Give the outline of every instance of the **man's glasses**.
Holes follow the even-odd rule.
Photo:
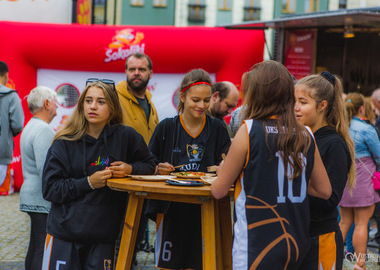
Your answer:
[[[92,78],[88,78],[86,81],[86,86],[90,83],[96,82],[100,81],[106,84],[112,85],[114,90],[116,91],[115,86],[115,81],[110,79],[104,79]]]

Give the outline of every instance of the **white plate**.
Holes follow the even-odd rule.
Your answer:
[[[175,176],[167,175],[130,175],[131,178],[135,180],[150,181],[166,181],[166,180],[175,178]]]
[[[204,181],[206,183],[211,185],[213,181],[216,181],[214,180],[218,177],[216,176],[201,176],[200,179]]]
[[[203,176],[197,175],[182,175],[182,173],[180,172],[174,172],[176,173],[172,173],[170,174],[179,178],[190,179],[199,179]],[[214,176],[217,174],[211,173],[205,173],[205,176]],[[191,173],[190,171],[186,173]]]

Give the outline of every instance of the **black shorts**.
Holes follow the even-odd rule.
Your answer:
[[[342,269],[343,265],[343,240],[342,235],[340,230],[335,231],[321,235],[315,236],[310,238],[310,248],[304,260],[303,260],[301,269],[319,270],[320,269]]]
[[[115,243],[92,243],[88,244],[65,241],[47,234],[44,250],[42,270],[109,270],[113,269],[114,259]]]
[[[171,202],[167,212],[164,214],[158,214],[156,221],[157,225],[155,257],[156,255],[156,267],[164,269],[185,269],[189,268],[197,270],[202,270],[202,250],[201,219],[201,212],[200,205]]]

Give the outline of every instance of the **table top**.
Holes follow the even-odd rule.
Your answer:
[[[212,196],[211,191],[210,185],[206,184],[202,186],[180,186],[170,185],[162,181],[156,182],[158,181],[146,181],[134,180],[130,178],[114,178],[108,180],[107,184],[110,188],[119,190],[124,191],[134,191],[155,193],[166,194],[179,194],[199,196]]]
[[[114,189],[122,191],[133,191],[154,193],[165,194],[181,195],[181,194],[185,195],[204,196],[211,197],[211,186],[206,184],[202,186],[182,186],[170,185],[162,181],[158,182],[154,181],[144,181],[134,180],[130,178],[112,178],[107,181],[107,186]],[[233,193],[233,189],[230,190],[230,196]]]

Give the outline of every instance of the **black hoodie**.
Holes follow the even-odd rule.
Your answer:
[[[351,166],[351,156],[347,145],[343,138],[337,134],[334,128],[329,126],[325,126],[317,130],[314,134],[317,145],[324,165],[330,180],[332,188],[332,194],[328,200],[325,200],[311,196],[309,196],[310,200],[310,235],[313,236],[325,234],[334,231],[339,230],[338,220],[337,222],[338,212],[337,207],[341,199],[348,177],[348,173]]]
[[[92,190],[87,181],[87,177],[98,171],[107,168],[113,161],[122,161],[132,165],[132,174],[153,174],[155,169],[155,158],[149,151],[141,135],[136,132],[133,128],[121,125],[106,126],[97,139],[85,134],[81,139],[75,141],[63,140],[56,140],[48,151],[43,174],[43,197],[53,203],[47,221],[47,233],[64,240],[75,242],[110,242],[116,240],[127,203],[127,193],[114,191],[107,187]]]

